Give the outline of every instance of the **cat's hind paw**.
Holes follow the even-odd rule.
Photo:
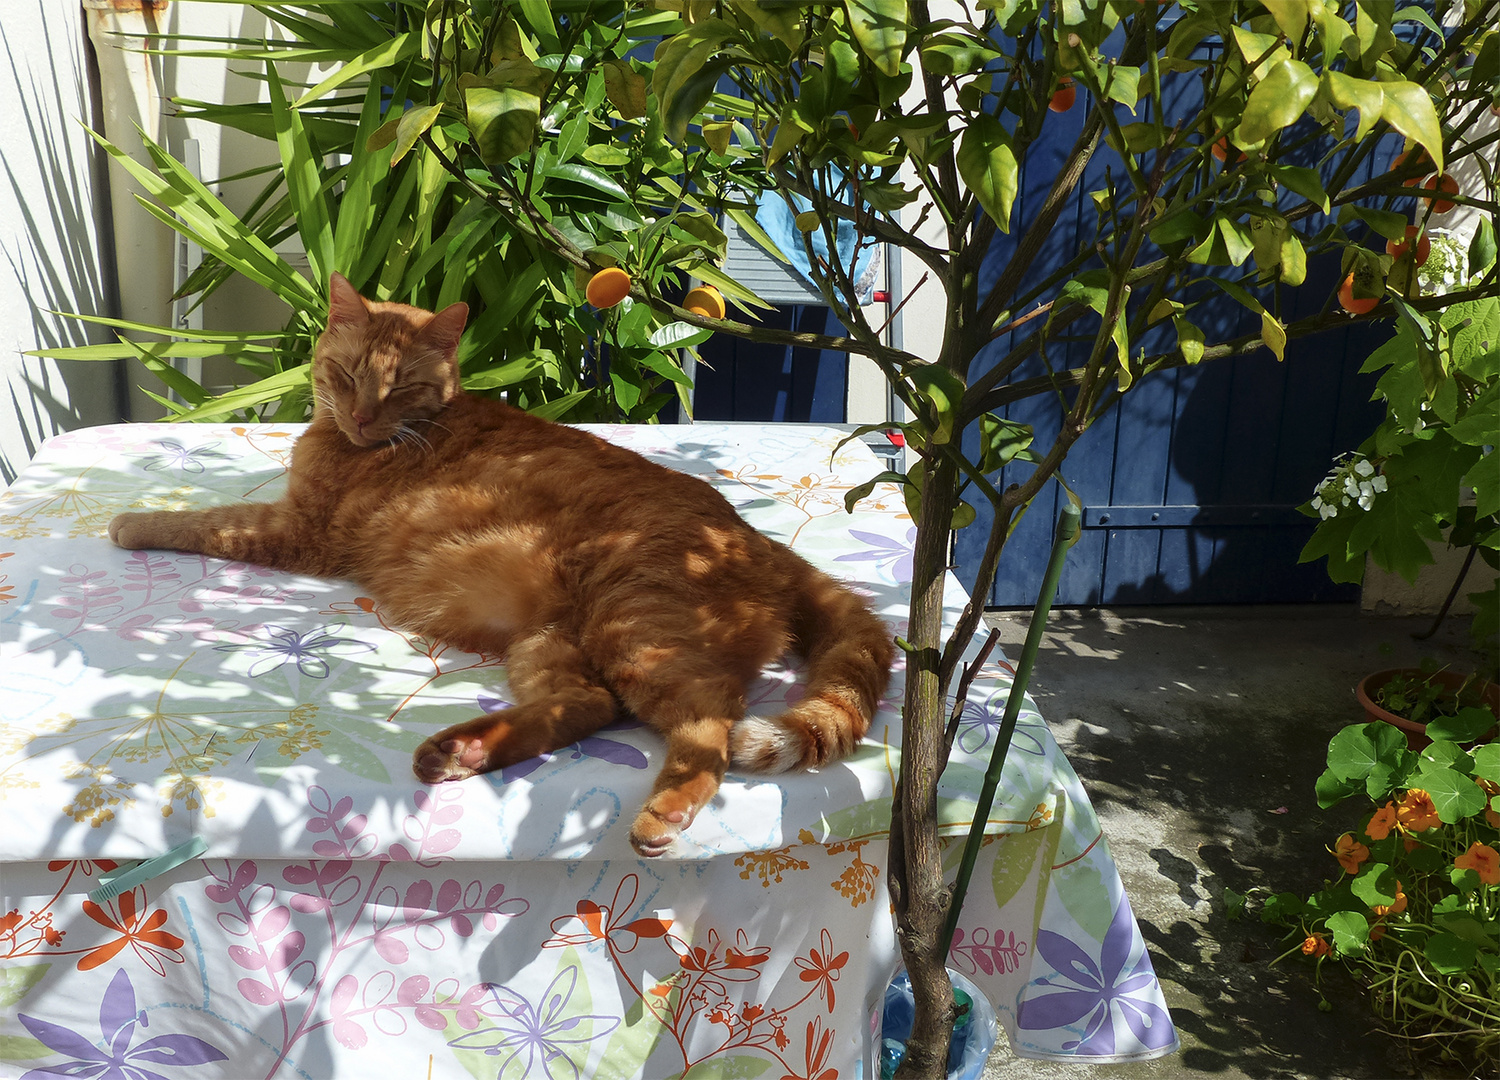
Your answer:
[[[482,740],[477,737],[466,739],[455,737],[445,738],[440,734],[421,743],[413,755],[413,772],[423,783],[434,784],[445,781],[466,779],[487,770],[486,752]]]
[[[630,843],[638,854],[646,858],[658,857],[668,851],[680,833],[692,823],[697,809],[691,800],[681,792],[667,791],[655,795],[635,819],[630,832]]]

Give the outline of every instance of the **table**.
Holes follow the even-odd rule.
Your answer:
[[[662,744],[643,726],[614,725],[566,750],[469,781],[426,787],[410,776],[409,753],[429,733],[507,700],[502,658],[459,652],[401,631],[355,586],[180,553],[115,549],[104,526],[118,511],[276,497],[298,426],[141,425],[89,428],[49,439],[0,502],[0,1075],[110,1061],[173,1077],[474,1077],[867,1076],[873,1010],[899,961],[884,878],[890,792],[899,757],[900,670],[867,739],[851,759],[820,771],[768,778],[732,774],[667,858],[639,860],[626,834],[658,765]],[[1099,825],[1077,777],[1028,701],[949,963],[984,989],[1018,1055],[1073,1060],[1148,1059],[1174,1050],[1176,1034]],[[913,529],[898,492],[886,486],[847,515],[843,493],[880,469],[869,449],[830,428],[707,424],[594,428],[601,436],[714,483],[753,524],[864,591],[899,634],[903,630]],[[1008,692],[1009,665],[993,659],[972,686],[941,800],[945,835],[964,833]],[[105,875],[197,837],[203,855],[98,904],[87,897]],[[796,672],[776,667],[755,686],[752,708],[777,710]]]

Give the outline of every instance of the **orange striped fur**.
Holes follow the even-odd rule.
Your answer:
[[[314,354],[314,419],[294,448],[287,494],[279,502],[117,516],[108,527],[111,540],[125,548],[172,548],[359,582],[397,624],[460,648],[505,656],[514,706],[441,731],[415,749],[413,771],[425,782],[461,779],[569,745],[624,713],[636,715],[666,738],[666,760],[630,832],[640,854],[661,855],[715,793],[729,765],[763,772],[819,767],[848,754],[864,734],[888,679],[894,648],[889,630],[854,594],[786,548],[751,529],[711,486],[592,436],[462,392],[454,356],[468,311],[461,303],[435,314],[403,305],[365,301],[341,276],[333,275],[329,322]],[[790,650],[807,657],[807,696],[782,715],[769,719],[744,717],[747,687],[765,666]]]

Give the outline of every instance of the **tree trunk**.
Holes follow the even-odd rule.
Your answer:
[[[955,1007],[943,953],[943,931],[950,895],[944,881],[937,832],[937,788],[943,753],[945,714],[939,669],[942,639],[943,590],[948,561],[949,528],[956,499],[956,466],[941,458],[923,485],[913,560],[913,573],[900,777],[891,834],[890,873],[899,939],[916,1001],[913,1028],[897,1078],[944,1077]]]

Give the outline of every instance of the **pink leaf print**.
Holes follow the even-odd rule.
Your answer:
[[[462,887],[458,881],[450,878],[444,881],[438,890],[436,906],[436,910],[441,913],[445,913],[452,909],[462,897]]]
[[[474,929],[472,921],[466,916],[462,914],[457,914],[452,917],[451,922],[452,928],[458,936],[465,937],[472,935]]]
[[[285,936],[280,943],[272,949],[267,959],[267,965],[269,970],[277,972],[282,971],[296,960],[302,952],[305,946],[305,937],[300,931],[293,931]]]
[[[423,846],[426,852],[440,854],[450,850],[457,845],[461,838],[461,834],[457,830],[451,829],[443,829],[429,837]]]
[[[292,885],[306,885],[317,879],[314,870],[310,867],[293,864],[283,869],[282,874],[284,881]]]
[[[427,976],[418,974],[409,977],[400,984],[397,991],[397,999],[402,1005],[409,1006],[414,1005],[427,995],[430,988],[430,981]]]
[[[257,940],[264,942],[274,937],[283,931],[290,921],[290,911],[285,907],[279,905],[271,908],[254,929],[254,935]]]
[[[362,1027],[346,1015],[350,1005],[358,989],[358,981],[355,976],[346,974],[335,985],[330,1002],[334,1019],[333,1028],[334,1036],[339,1043],[349,1049],[360,1049],[368,1042],[368,1035]]]
[[[374,946],[377,953],[390,964],[404,964],[409,957],[409,950],[406,944],[392,934],[380,932],[374,936]]]
[[[264,958],[260,953],[242,946],[229,946],[228,953],[231,960],[240,967],[250,970],[258,970],[263,967],[265,962]]]
[[[305,894],[293,894],[288,901],[289,905],[296,910],[305,914],[311,914],[327,910],[331,906],[330,901],[322,897]]]
[[[277,996],[274,990],[265,984],[249,978],[243,978],[237,983],[237,987],[243,997],[252,1002],[264,1006],[269,1006],[277,1000]]]
[[[405,921],[409,924],[416,921],[424,916],[431,906],[432,894],[432,887],[430,881],[423,879],[415,882],[407,889],[403,904]]]

